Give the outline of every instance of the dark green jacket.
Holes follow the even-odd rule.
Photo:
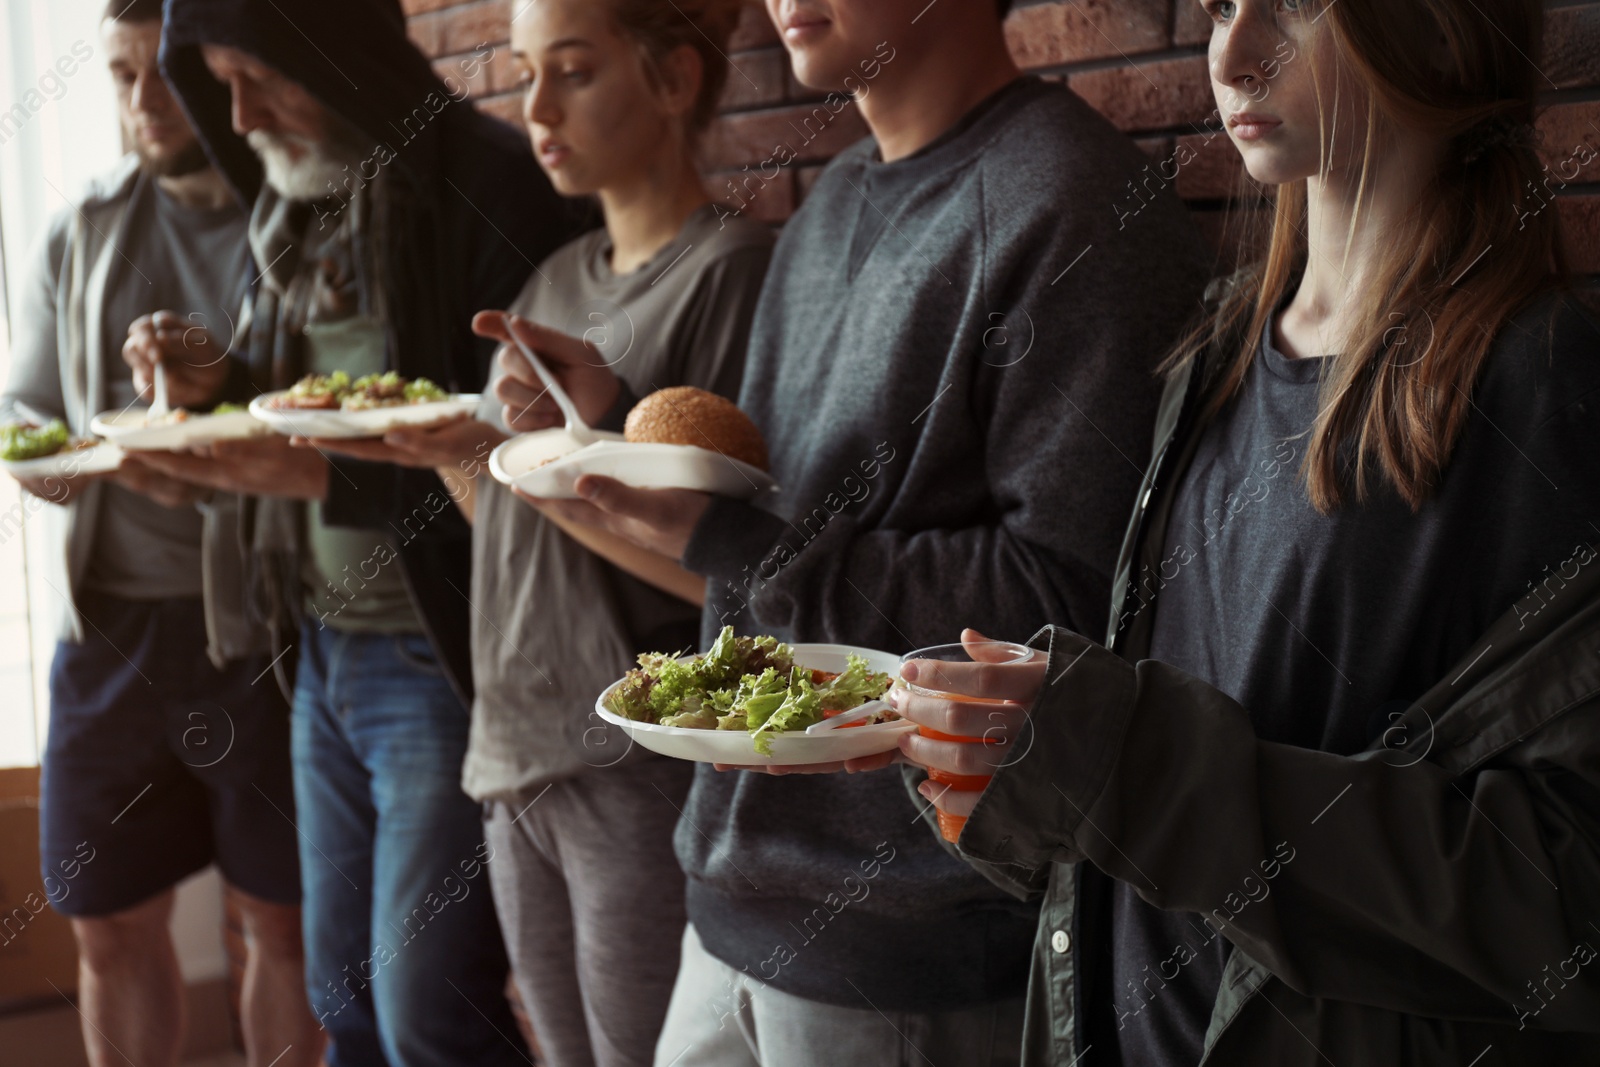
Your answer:
[[[1140,612],[1119,634],[1122,600],[1141,565],[1159,566],[1170,508],[1200,435],[1192,430],[1198,390],[1188,377],[1169,384],[1158,416],[1155,450],[1119,560],[1109,639],[1105,646],[1056,626],[1041,630],[1029,643],[1049,651],[1048,673],[1027,731],[981,798],[958,843],[965,858],[1020,896],[1044,895],[1028,994],[1024,1063],[1094,1067],[1094,1035],[1117,1025],[1108,1004],[1085,1002],[1086,991],[1109,990],[1103,935],[1110,878],[1128,882],[1157,907],[1206,915],[1233,945],[1211,1018],[1203,1065],[1246,1066],[1600,1064],[1600,624],[1600,562],[1593,551],[1568,563],[1540,611],[1509,611],[1367,751],[1350,757],[1258,741],[1245,710],[1218,690],[1172,667],[1146,659],[1153,612]]]

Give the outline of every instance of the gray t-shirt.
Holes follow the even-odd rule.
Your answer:
[[[342,371],[353,379],[391,369],[383,289],[358,259],[356,230],[369,226],[374,191],[362,189],[331,229],[306,223],[294,238],[302,262],[294,272],[298,284],[307,285],[301,341],[305,373],[325,374]],[[309,501],[304,510],[304,551],[301,558],[304,615],[321,626],[348,633],[419,633],[424,630],[402,571],[395,543],[388,528],[332,525],[324,521],[324,501]],[[346,476],[330,465],[329,480]]]
[[[341,632],[370,633],[420,633],[423,629],[403,577],[394,541],[387,530],[328,525],[324,522],[322,501],[312,501],[307,505],[306,528],[307,552],[303,560],[302,577],[306,584],[305,612],[320,624]],[[311,321],[304,327],[307,372],[327,374],[341,369],[353,378],[386,370],[383,325],[370,315],[351,314],[344,317]]]
[[[476,691],[462,787],[476,799],[505,796],[592,768],[611,766],[628,754],[627,740],[606,729],[592,710],[596,695],[634,664],[637,653],[692,648],[696,642],[700,610],[626,574],[590,553],[492,479],[479,478],[473,541],[473,669]],[[511,309],[528,319],[590,340],[637,396],[671,385],[694,385],[732,398],[738,394],[748,333],[774,239],[765,226],[739,218],[720,219],[711,204],[691,215],[676,238],[636,271],[618,277],[609,267],[610,241],[604,230],[588,233],[553,253],[530,280]],[[489,398],[480,416],[504,429],[499,405]]]
[[[1501,331],[1473,393],[1471,414],[1432,496],[1414,513],[1387,484],[1325,516],[1311,507],[1300,472],[1319,405],[1324,358],[1288,358],[1273,345],[1271,325],[1238,396],[1203,431],[1193,460],[1176,491],[1162,557],[1179,565],[1157,598],[1149,658],[1176,666],[1240,702],[1261,741],[1350,756],[1379,740],[1403,710],[1440,679],[1491,623],[1527,593],[1531,583],[1595,538],[1591,518],[1600,512],[1600,454],[1593,446],[1596,328],[1574,305],[1555,297],[1542,299]],[[1156,909],[1127,882],[1112,888],[1110,994],[1121,1063],[1146,1067],[1187,1067],[1198,1062],[1231,943],[1203,915]]]
[[[246,233],[247,214],[234,203],[215,209],[185,207],[160,189],[155,179],[141,174],[132,193],[124,233],[113,236],[127,258],[116,261],[122,275],[107,287],[103,314],[106,396],[110,409],[119,410],[136,402],[131,370],[120,354],[132,321],[157,310],[174,310],[195,326],[206,327],[218,348],[217,357],[230,344],[253,269]],[[139,600],[201,595],[201,516],[194,507],[169,508],[115,483],[106,484],[83,588]]]

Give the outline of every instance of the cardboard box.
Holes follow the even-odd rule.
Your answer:
[[[40,872],[38,807],[39,773],[37,768],[0,769],[0,1002],[72,994],[76,991],[77,973],[76,945],[68,920],[52,909]]]

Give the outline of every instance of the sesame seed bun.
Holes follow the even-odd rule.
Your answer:
[[[725,398],[695,387],[679,386],[660,390],[648,395],[633,407],[625,420],[624,435],[628,442],[689,445],[711,450],[750,464],[764,471],[768,470],[768,454],[761,434],[746,414]]]

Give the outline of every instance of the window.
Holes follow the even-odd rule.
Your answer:
[[[9,371],[11,327],[38,242],[52,217],[65,208],[89,178],[113,165],[122,152],[112,84],[104,63],[99,24],[105,0],[7,0],[0,8],[0,282],[5,298],[0,304],[0,379]],[[39,577],[37,563],[48,550],[36,509],[22,507],[20,492],[12,480],[0,477],[0,766],[36,764],[47,722],[47,674],[55,640],[48,600],[56,595]]]

